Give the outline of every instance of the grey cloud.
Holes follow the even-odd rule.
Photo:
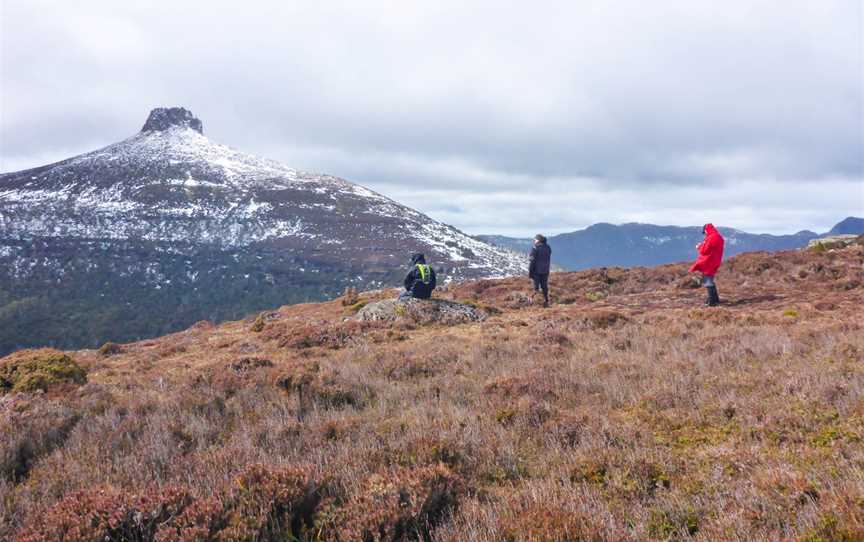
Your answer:
[[[748,179],[780,184],[803,198],[818,187],[836,186],[848,191],[822,203],[829,211],[850,214],[864,210],[864,110],[862,104],[861,4],[853,0],[745,2],[475,2],[395,3],[383,1],[353,2],[108,2],[58,3],[45,0],[7,0],[3,5],[0,50],[0,162],[2,168],[39,166],[47,155],[62,159],[70,148],[83,152],[134,134],[152,106],[184,105],[202,118],[206,135],[240,149],[275,158],[299,168],[330,172],[370,186],[466,229],[538,229],[537,220],[559,225],[671,215],[663,209],[700,208],[709,187],[731,205],[752,210],[732,216],[758,230],[778,227],[772,219],[759,220],[755,209],[767,203],[762,194],[741,192]],[[575,217],[555,196],[576,193],[584,201],[604,200],[617,189],[660,207],[655,213],[608,203]],[[801,214],[811,203],[804,199],[783,204]]]

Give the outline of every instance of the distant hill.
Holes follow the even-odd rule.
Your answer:
[[[582,230],[551,236],[549,242],[553,249],[553,259],[555,263],[569,270],[575,270],[607,266],[650,266],[693,259],[695,247],[703,238],[700,226],[686,227],[631,223],[619,225],[599,223]],[[752,234],[731,228],[719,227],[726,240],[726,255],[730,256],[741,253],[761,250],[770,251],[787,250],[806,246],[809,241],[822,235],[806,230],[789,235]],[[492,235],[480,235],[480,239],[507,249],[524,252],[530,250],[531,240],[527,239]],[[825,234],[845,233],[858,234],[864,233],[864,219],[849,216]]]
[[[828,233],[832,235],[851,234],[860,234],[864,233],[864,218],[852,217],[847,217],[847,218],[835,225]]]

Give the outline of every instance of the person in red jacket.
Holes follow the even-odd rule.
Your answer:
[[[704,226],[702,231],[704,236],[703,242],[697,245],[698,257],[694,264],[690,267],[690,272],[700,272],[703,277],[703,285],[707,291],[707,299],[706,303],[709,307],[718,305],[720,301],[716,285],[714,278],[722,260],[724,247],[724,239],[713,225],[709,223]]]

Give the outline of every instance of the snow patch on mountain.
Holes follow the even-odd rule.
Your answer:
[[[41,168],[0,175],[0,225],[4,226],[0,239],[23,241],[39,237],[76,239],[139,240],[158,242],[191,242],[212,244],[226,250],[272,242],[301,251],[315,251],[318,246],[339,247],[341,258],[363,259],[387,246],[390,257],[400,261],[411,251],[426,251],[431,260],[468,276],[500,276],[521,273],[527,266],[526,258],[473,238],[371,190],[329,175],[304,172],[213,142],[203,135],[201,122],[184,109],[154,110],[141,132],[119,143]]]

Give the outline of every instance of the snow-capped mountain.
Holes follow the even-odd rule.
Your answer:
[[[361,186],[331,176],[306,173],[214,143],[203,135],[202,123],[184,108],[154,109],[140,133],[120,143],[44,167],[0,176],[1,223],[5,238],[22,240],[34,237],[208,242],[226,249],[268,242],[299,249],[326,250],[336,258],[362,259],[374,254],[392,254],[396,265],[404,262],[408,251],[426,251],[437,265],[448,268],[453,277],[519,273],[524,261]]]
[[[333,176],[303,172],[229,148],[205,138],[201,121],[183,108],[153,109],[139,134],[102,149],[39,168],[0,175],[0,295],[0,324],[14,301],[19,318],[23,298],[43,307],[47,296],[62,304],[74,299],[90,307],[118,304],[107,296],[143,289],[145,302],[166,308],[189,315],[167,328],[153,322],[130,333],[103,333],[104,338],[126,339],[170,330],[203,318],[222,319],[289,302],[320,299],[340,293],[346,286],[371,287],[397,283],[412,252],[423,252],[448,280],[521,273],[526,265],[524,257],[480,241],[375,192]],[[44,323],[33,321],[30,329],[16,333],[12,345],[0,338],[0,352],[23,344],[37,344]],[[123,311],[144,301],[140,295],[120,295]],[[50,341],[66,347],[76,345],[49,332]],[[211,304],[200,290],[206,287],[214,297],[227,297]],[[244,286],[236,295],[223,295],[239,284]]]

